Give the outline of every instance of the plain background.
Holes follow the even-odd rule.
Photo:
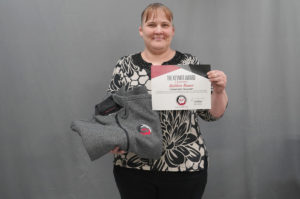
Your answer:
[[[120,199],[112,174],[112,155],[109,154],[94,162],[90,162],[79,137],[69,129],[70,121],[77,119],[87,119],[91,117],[95,104],[102,100],[109,83],[115,64],[120,57],[143,50],[143,42],[138,33],[141,12],[152,1],[138,0],[115,1],[108,0],[0,0],[0,199]],[[203,64],[211,64],[214,68],[225,71],[228,77],[228,85],[229,105],[226,113],[222,119],[213,123],[201,122],[201,129],[208,147],[210,158],[209,178],[204,198],[215,199],[297,199],[300,194],[300,88],[300,0],[168,0],[163,2],[174,12],[175,34],[172,47],[177,50],[190,53],[198,57]]]

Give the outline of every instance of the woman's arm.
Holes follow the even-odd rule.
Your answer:
[[[211,98],[211,109],[208,111],[216,118],[217,118],[221,117],[224,113],[225,112],[228,101],[228,97],[225,89],[226,87],[227,81],[227,77],[224,72],[217,70],[212,70],[207,73],[208,77],[212,84],[213,90]]]

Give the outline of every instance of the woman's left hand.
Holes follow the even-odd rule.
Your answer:
[[[207,73],[208,77],[208,78],[211,82],[213,87],[213,92],[220,93],[221,93],[225,90],[227,81],[227,77],[223,71],[217,70],[212,70]]]

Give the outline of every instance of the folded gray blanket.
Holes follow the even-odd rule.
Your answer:
[[[78,120],[80,121],[73,121],[70,128],[81,136],[84,146],[91,160],[95,160],[106,154],[117,146],[122,150],[135,153],[136,154],[143,158],[154,159],[160,158],[162,151],[162,134],[158,112],[152,110],[151,96],[143,85],[139,87],[135,87],[131,90],[125,91],[124,87],[112,95],[113,101],[121,107],[118,111],[108,115],[94,115],[92,120],[88,121]],[[107,99],[103,105],[104,107],[107,102]]]

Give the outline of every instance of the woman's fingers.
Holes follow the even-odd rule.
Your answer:
[[[223,71],[216,70],[212,70],[207,73],[208,79],[211,81],[214,91],[218,93],[223,91],[225,89],[227,81],[227,77]]]
[[[119,147],[115,147],[112,151],[111,149],[111,153],[116,154],[123,154],[126,152],[122,150],[121,151]]]
[[[226,80],[227,78],[225,74],[224,73],[224,72],[217,70],[211,70],[213,71],[209,71],[207,74],[208,77],[210,81],[216,83],[217,85],[221,83],[226,84]]]

